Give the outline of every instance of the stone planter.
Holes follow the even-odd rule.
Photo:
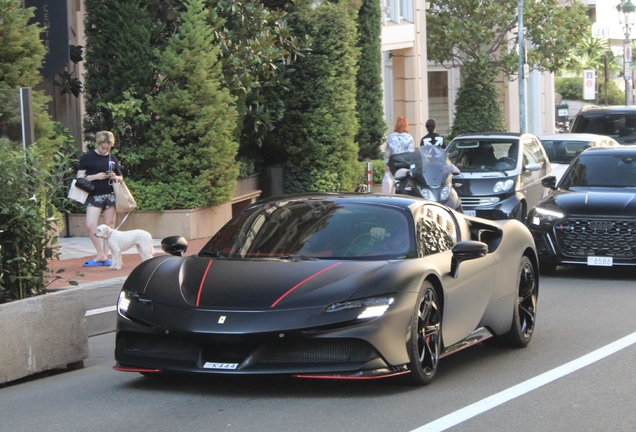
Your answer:
[[[86,309],[84,288],[75,288],[46,294],[0,305],[0,384],[48,370],[74,368],[81,367],[88,356],[88,331],[85,317]]]
[[[259,181],[259,175],[255,174],[237,182],[232,200],[218,206],[210,206],[196,209],[174,210],[168,210],[161,212],[132,211],[122,226],[120,230],[142,229],[149,232],[153,238],[163,238],[174,235],[180,235],[189,240],[211,237],[234,215],[253,202],[260,196]],[[68,220],[68,231],[71,237],[87,237],[84,214],[70,214]],[[117,226],[120,222],[122,214],[118,214]]]

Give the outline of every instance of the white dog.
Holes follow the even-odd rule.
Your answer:
[[[151,235],[146,231],[138,229],[127,231],[120,231],[113,229],[104,224],[97,226],[95,237],[106,239],[112,254],[112,262],[110,269],[121,270],[122,262],[121,253],[135,246],[143,261],[147,260],[153,257],[154,250]]]

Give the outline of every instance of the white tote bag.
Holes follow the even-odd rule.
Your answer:
[[[86,202],[88,196],[87,192],[75,186],[76,180],[77,179],[73,179],[71,185],[69,189],[68,198],[76,201],[83,204]]]
[[[390,172],[386,170],[382,183],[382,193],[387,194],[392,194],[395,192],[394,189],[394,180]]]

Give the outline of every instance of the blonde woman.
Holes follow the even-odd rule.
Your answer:
[[[122,180],[121,170],[118,160],[110,152],[115,143],[114,135],[109,131],[101,131],[96,134],[96,149],[83,155],[80,160],[77,178],[84,177],[95,185],[95,190],[89,194],[86,204],[86,227],[90,238],[96,250],[96,256],[83,264],[86,267],[111,266],[111,261],[108,257],[108,245],[101,239],[95,236],[100,216],[103,212],[103,223],[114,229],[116,213],[114,190],[112,186],[113,182]]]

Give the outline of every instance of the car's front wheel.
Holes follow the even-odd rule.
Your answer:
[[[508,346],[517,347],[524,347],[528,345],[532,338],[533,332],[535,327],[538,292],[537,270],[530,259],[526,256],[523,256],[519,267],[517,280],[518,280],[517,294],[514,304],[513,322],[510,331],[497,340]]]
[[[441,347],[441,311],[436,290],[431,283],[427,281],[423,284],[418,297],[411,324],[411,334],[408,347],[410,358],[409,368],[410,372],[406,377],[411,385],[426,385],[432,380],[437,371]]]

